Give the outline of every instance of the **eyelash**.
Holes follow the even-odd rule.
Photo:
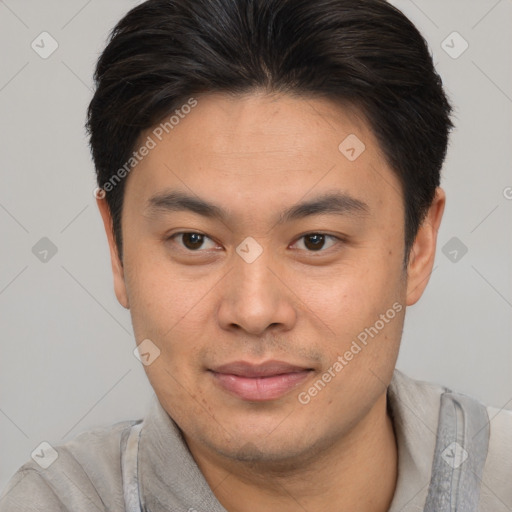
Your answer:
[[[318,235],[335,240],[338,243],[343,243],[347,241],[342,238],[336,236],[321,232],[309,232],[300,236],[295,243],[304,238],[308,236],[314,235]],[[194,234],[203,236],[206,240],[207,239],[214,241],[206,235],[200,232],[191,231],[179,232],[169,236],[166,240],[174,242],[174,238],[187,234]],[[306,252],[313,254],[325,253],[332,247],[337,244],[333,244],[334,245],[325,250],[323,247],[318,251],[308,250],[306,248]],[[189,249],[181,245],[180,249],[182,249],[189,253],[200,253],[205,251],[200,249],[194,250]]]

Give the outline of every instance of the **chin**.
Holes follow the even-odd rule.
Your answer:
[[[290,467],[296,466],[298,462],[305,462],[310,459],[314,459],[323,448],[327,449],[332,445],[331,441],[323,438],[316,440],[307,437],[299,432],[292,433],[288,430],[284,435],[276,435],[262,430],[260,434],[254,432],[250,435],[246,432],[242,431],[235,435],[227,442],[221,439],[203,438],[203,443],[212,451],[232,461],[245,462],[252,466],[260,465],[268,469],[273,468],[277,471],[281,469],[288,471]]]

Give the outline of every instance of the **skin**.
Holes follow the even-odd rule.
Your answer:
[[[241,96],[210,94],[197,97],[198,104],[136,167],[127,178],[122,219],[124,252],[121,266],[112,234],[110,214],[105,200],[97,199],[109,242],[116,295],[120,303],[130,310],[137,343],[149,338],[162,352],[145,370],[162,405],[183,432],[192,454],[220,502],[231,512],[262,510],[386,511],[391,503],[397,479],[397,448],[392,424],[386,409],[386,390],[391,380],[398,353],[406,307],[417,302],[427,284],[433,266],[437,236],[446,198],[440,188],[414,243],[408,267],[404,267],[404,209],[400,183],[386,161],[366,122],[355,110],[324,99],[254,92]],[[278,399],[261,402],[243,400],[220,387],[208,369],[241,359],[255,364],[274,359],[313,369],[305,381]],[[344,192],[368,205],[365,214],[319,214],[281,224],[275,222],[280,211],[330,191]],[[305,405],[298,400],[349,348],[359,333],[371,326],[397,302],[403,307],[333,379]],[[147,207],[148,198],[168,190],[180,190],[223,207],[228,215],[222,222],[187,211],[151,211]],[[337,147],[350,134],[355,134],[367,147],[355,161],[349,161]],[[249,264],[235,250],[250,235],[264,252]],[[317,251],[303,236],[317,233],[329,235]],[[177,234],[190,231],[206,235],[203,244]],[[141,133],[141,142],[152,132]]]

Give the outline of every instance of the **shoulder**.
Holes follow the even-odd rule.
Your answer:
[[[485,468],[482,480],[481,498],[483,503],[482,510],[505,511],[511,510],[512,506],[512,410],[503,408],[501,409],[487,405],[486,409],[488,414],[489,430],[489,445]],[[486,507],[485,503],[492,503],[494,508]]]
[[[83,433],[66,443],[58,446],[52,446],[47,443],[40,445],[39,452],[34,452],[34,459],[27,462],[15,473],[0,496],[0,512],[48,510],[62,511],[75,510],[85,511],[92,510],[124,511],[121,471],[121,442],[127,435],[131,426],[142,420],[121,422],[108,427],[97,428]]]
[[[448,423],[459,423],[461,416],[444,414],[441,409],[441,398],[445,392],[447,397],[452,397],[464,410],[462,425],[455,426],[462,430],[466,440],[465,447],[469,450],[467,462],[478,457],[478,441],[484,441],[485,450],[481,477],[480,496],[480,510],[496,512],[512,510],[512,409],[498,408],[485,404],[473,397],[449,389],[443,386],[413,379],[396,369],[390,388],[390,392],[400,404],[401,409],[414,410],[414,416],[429,426],[430,432],[437,432],[437,441],[440,435],[439,426],[443,422],[443,435],[449,427]],[[447,404],[446,410],[450,411],[451,405]],[[415,423],[409,420],[408,425]],[[420,439],[417,434],[414,439]]]

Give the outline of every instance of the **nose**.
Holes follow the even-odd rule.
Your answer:
[[[285,331],[293,328],[297,315],[297,311],[293,301],[294,296],[289,283],[286,283],[286,276],[270,256],[270,249],[264,248],[260,256],[255,260],[251,262],[245,260],[236,253],[233,255],[234,267],[223,283],[221,302],[218,311],[218,321],[222,328],[228,330],[241,329],[250,334],[260,336],[268,329],[277,329]]]

